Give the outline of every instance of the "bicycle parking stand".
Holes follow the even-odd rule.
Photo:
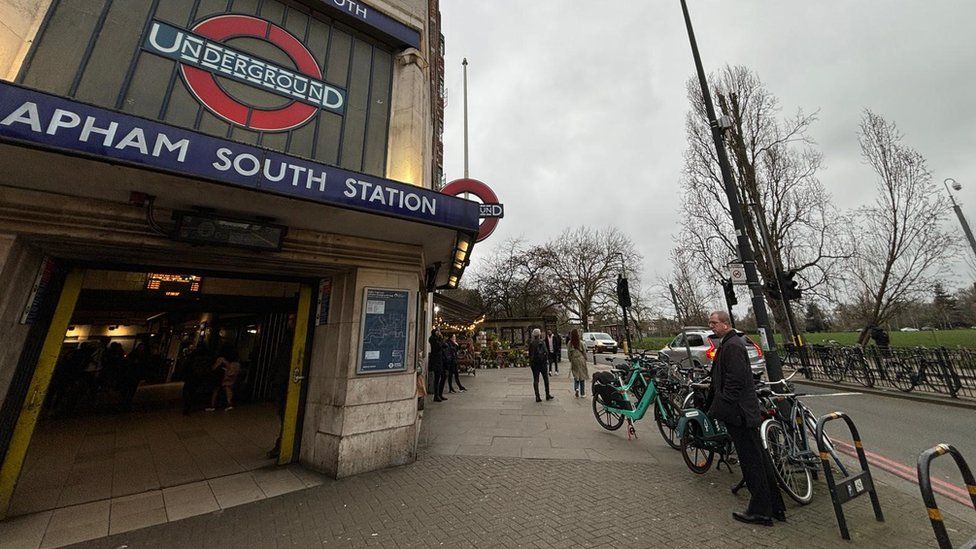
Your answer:
[[[824,472],[824,476],[830,493],[838,524],[843,540],[851,540],[842,506],[843,504],[864,494],[869,494],[876,519],[880,522],[885,522],[879,500],[859,434],[852,420],[844,412],[834,412],[820,417],[816,427],[816,437],[817,445]],[[828,421],[843,419],[851,432],[861,468],[860,472],[845,477],[836,482],[831,467],[829,454],[825,444],[824,426]]]
[[[952,545],[935,499],[931,483],[930,470],[930,464],[936,458],[945,454],[951,455],[961,473],[973,503],[974,510],[976,510],[976,481],[967,463],[958,450],[949,444],[940,444],[925,451],[919,456],[917,466],[918,482],[922,497],[927,509],[931,524],[940,549],[952,549]],[[976,547],[976,537],[963,544],[962,549],[971,549]]]

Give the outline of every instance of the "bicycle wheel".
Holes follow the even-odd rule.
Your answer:
[[[799,453],[797,442],[791,434],[787,432],[782,423],[775,421],[768,421],[763,424],[762,436],[764,445],[772,461],[777,481],[781,488],[796,502],[803,505],[810,503],[813,495],[813,485],[811,471],[801,463],[797,463],[796,457]]]
[[[698,423],[694,422],[689,422],[681,435],[680,442],[680,447],[684,461],[690,470],[697,474],[703,474],[710,469],[714,456],[714,451],[700,446],[700,440],[702,436],[702,430]]]
[[[908,392],[912,391],[917,383],[917,376],[913,368],[909,364],[897,359],[888,359],[885,363],[885,372],[887,377],[896,388],[904,392]]]
[[[844,378],[844,368],[832,358],[824,361],[823,366],[825,373],[830,380],[836,383],[841,382]]]
[[[848,371],[855,380],[863,386],[867,388],[872,388],[874,385],[874,378],[869,366],[863,358],[859,360],[855,358],[852,358],[848,368]]]
[[[592,402],[593,413],[598,423],[606,430],[613,431],[620,428],[624,421],[624,415],[620,413],[611,411],[603,401],[601,396],[594,395]]]
[[[679,437],[676,431],[678,415],[678,411],[674,408],[670,398],[662,398],[660,401],[668,417],[663,417],[659,408],[655,405],[655,421],[664,440],[672,448],[678,450],[681,448]]]

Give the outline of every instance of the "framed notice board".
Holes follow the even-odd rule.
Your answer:
[[[361,319],[359,358],[357,369],[358,374],[405,371],[408,338],[409,290],[374,288],[365,288]]]

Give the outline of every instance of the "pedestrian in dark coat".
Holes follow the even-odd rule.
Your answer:
[[[447,383],[450,393],[455,393],[454,384],[456,383],[458,390],[462,392],[466,391],[460,380],[459,373],[459,361],[461,350],[457,340],[457,334],[452,334],[450,338],[445,341],[444,349],[445,351],[447,378]]]
[[[536,402],[542,402],[539,390],[539,377],[541,376],[544,382],[546,400],[551,400],[555,397],[551,396],[548,369],[548,354],[547,349],[542,337],[541,330],[537,328],[532,331],[532,337],[528,347],[528,356],[533,376],[533,385],[535,394]]]
[[[774,476],[772,465],[767,453],[763,450],[758,429],[761,422],[759,402],[744,341],[731,326],[730,316],[725,311],[716,311],[709,316],[709,327],[722,339],[712,366],[712,380],[709,413],[711,417],[724,423],[736,449],[744,480],[751,494],[749,506],[745,512],[733,512],[733,518],[741,522],[771,526],[773,518],[785,522],[785,507]]]
[[[443,397],[443,390],[446,379],[446,365],[444,359],[444,341],[438,329],[434,328],[431,332],[429,339],[430,350],[428,362],[429,369],[434,375],[434,401],[439,402],[447,399]]]
[[[550,374],[554,373],[558,375],[558,365],[561,360],[561,338],[559,334],[555,333],[551,330],[548,330],[545,340],[546,348],[548,355],[548,365]]]

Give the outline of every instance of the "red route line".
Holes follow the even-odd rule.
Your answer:
[[[878,454],[865,450],[864,453],[870,464],[896,476],[912,482],[918,485],[917,470],[884,457]],[[972,501],[967,491],[962,487],[937,478],[931,478],[933,491],[967,507],[972,505]],[[857,457],[857,452],[855,447],[843,441],[833,440],[831,442],[842,452],[853,457]]]

